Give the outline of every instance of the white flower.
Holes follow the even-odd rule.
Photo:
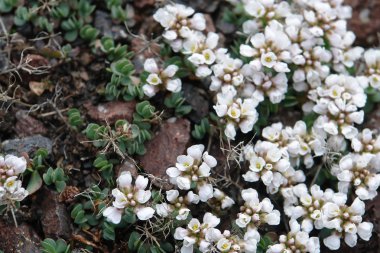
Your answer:
[[[218,189],[214,188],[214,191],[213,196],[220,204],[221,209],[225,209],[230,207],[234,205],[235,203],[235,201],[231,198],[228,196],[223,192]]]
[[[219,230],[214,228],[220,223],[220,219],[214,215],[210,213],[205,213],[202,224],[198,219],[193,218],[189,222],[186,229],[181,227],[177,227],[173,237],[177,240],[183,240],[183,245],[180,252],[193,252],[193,248],[196,247],[202,252],[206,252],[209,251],[211,244],[219,238],[220,238],[221,234]]]
[[[267,253],[295,252],[301,252],[320,253],[320,246],[318,237],[309,237],[309,233],[302,231],[300,226],[296,220],[290,219],[289,223],[291,230],[287,235],[280,235],[279,240],[279,244],[272,245],[268,248]]]
[[[287,92],[288,84],[288,79],[284,73],[279,73],[276,75],[269,74],[265,74],[262,72],[258,72],[253,70],[246,66],[245,71],[246,78],[252,82],[254,90],[251,96],[260,102],[264,100],[265,97],[269,97],[270,101],[274,104],[280,103],[285,97],[285,93]]]
[[[15,176],[17,176],[25,171],[27,163],[24,157],[19,157],[12,155],[6,155],[5,157],[1,156],[0,157],[0,176],[5,175],[8,177]]]
[[[222,87],[222,92],[217,94],[217,103],[214,108],[218,116],[222,118],[226,121],[226,125],[225,134],[228,138],[234,140],[236,133],[236,129],[238,126],[243,133],[247,133],[252,130],[254,125],[258,119],[258,114],[255,108],[257,107],[258,101],[254,99],[250,98],[244,99],[238,98],[236,99],[234,98],[237,92],[235,88],[231,85],[226,85]]]
[[[243,62],[239,59],[233,59],[228,54],[221,53],[216,57],[217,63],[212,66],[213,76],[211,76],[211,80],[210,91],[219,91],[223,85],[232,85],[236,87],[242,86],[244,83],[244,76],[242,72],[242,68]]]
[[[258,141],[254,147],[254,152],[245,158],[249,160],[250,165],[249,170],[243,177],[246,181],[250,182],[254,182],[261,179],[264,184],[270,189],[272,193],[277,192],[280,186],[287,181],[284,176],[290,167],[290,163],[288,158],[282,157],[283,153],[278,147],[278,146],[270,142],[264,141]]]
[[[330,201],[335,201],[326,203],[323,207],[323,212],[326,218],[324,222],[324,226],[334,230],[332,236],[325,238],[324,242],[326,246],[333,250],[339,249],[340,245],[340,238],[343,237],[347,245],[351,247],[355,246],[357,241],[357,234],[361,238],[368,241],[371,236],[373,225],[367,222],[362,222],[362,216],[365,211],[365,204],[357,197],[350,206],[345,205],[346,199],[344,195],[344,198],[334,198]]]
[[[362,123],[364,118],[364,113],[361,109],[366,104],[366,96],[362,87],[360,86],[357,78],[344,75],[329,75],[325,81],[325,85],[317,88],[316,91],[311,90],[308,97],[316,103],[313,108],[313,111],[321,115],[318,120],[321,124],[320,126],[327,134],[334,135],[342,134],[347,139],[353,139],[359,131],[352,125]]]
[[[290,40],[286,33],[284,32],[283,27],[279,22],[275,21],[271,21],[268,26],[265,27],[265,33],[258,33],[253,36],[250,41],[253,47],[249,45],[242,44],[240,47],[240,54],[246,57],[251,57],[258,60],[252,60],[250,64],[255,67],[255,71],[261,71],[263,66],[270,68],[274,68],[278,72],[290,72],[286,62],[290,61],[290,54],[287,50],[291,44]]]
[[[280,212],[277,210],[273,210],[273,206],[268,198],[263,199],[260,203],[257,191],[251,188],[242,190],[242,197],[245,201],[245,205],[240,208],[241,212],[238,213],[238,217],[235,222],[240,227],[244,228],[246,227],[250,230],[255,230],[261,225],[266,223],[270,225],[278,225],[280,221]]]
[[[143,90],[145,95],[149,97],[153,96],[161,89],[165,89],[171,92],[176,93],[180,91],[182,84],[180,78],[173,78],[178,70],[178,66],[174,65],[169,65],[164,69],[160,69],[157,64],[153,58],[147,58],[144,64],[144,70],[149,73],[147,80],[146,78],[147,83],[143,85]]]
[[[180,4],[174,4],[172,5],[167,5],[164,7],[157,10],[153,17],[156,21],[160,23],[165,29],[163,36],[169,43],[172,47],[173,51],[178,52],[182,49],[182,44],[184,39],[190,38],[197,31],[203,31],[206,27],[206,23],[205,19],[203,15],[199,13],[195,14],[193,9]],[[193,15],[192,19],[189,17]]]
[[[7,155],[4,157],[0,155],[0,205],[14,205],[14,202],[19,202],[28,196],[29,192],[22,187],[22,181],[17,177],[26,170],[27,163],[24,157],[19,157],[12,155]]]
[[[371,166],[371,160],[373,159],[374,155],[367,153],[362,155],[349,153],[340,160],[339,167],[331,172],[337,177],[339,181],[338,186],[339,191],[344,193],[348,193],[348,191],[351,187],[355,187],[355,193],[361,200],[365,200],[372,199],[377,195],[377,190],[380,185],[380,174],[376,173],[379,171]]]
[[[177,162],[175,167],[171,167],[167,169],[166,173],[170,178],[170,183],[177,185],[179,189],[185,190],[189,190],[193,184],[195,184],[201,201],[205,202],[213,196],[213,188],[211,184],[207,183],[212,168],[216,166],[217,162],[215,158],[208,154],[208,152],[203,152],[205,147],[201,144],[199,145],[193,145],[187,149],[187,155],[181,155],[177,157]]]
[[[132,183],[132,176],[129,171],[125,171],[120,174],[117,180],[118,188],[113,189],[112,192],[113,198],[114,196],[113,206],[106,208],[103,214],[108,220],[116,224],[120,222],[122,214],[126,208],[131,208],[135,213],[140,220],[145,220],[150,219],[153,215],[155,211],[153,208],[145,206],[151,197],[151,193],[150,190],[145,190],[149,183],[148,179],[140,175],[137,177],[134,186]]]

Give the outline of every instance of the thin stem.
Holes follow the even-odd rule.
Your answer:
[[[18,225],[14,211],[13,207],[10,208],[10,209],[14,223],[15,223],[15,226],[17,229]]]
[[[322,163],[317,169],[316,173],[312,181],[311,182],[310,186],[314,185],[319,175],[322,168]]]

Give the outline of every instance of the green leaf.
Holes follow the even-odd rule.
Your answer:
[[[43,252],[50,253],[59,253],[56,250],[56,246],[57,246],[54,240],[49,238],[48,238],[41,242],[42,249],[43,247]]]
[[[36,170],[34,171],[33,171],[26,189],[29,193],[30,195],[32,194],[41,188],[43,182],[41,177],[38,171]]]
[[[76,30],[73,30],[66,32],[64,36],[64,37],[67,41],[71,42],[75,41],[78,35],[78,31]]]
[[[65,188],[66,187],[66,183],[63,181],[58,181],[55,183],[56,189],[58,192],[62,192]]]
[[[71,217],[74,219],[78,214],[82,209],[83,211],[83,206],[82,204],[78,204],[72,209],[71,213]]]
[[[168,242],[164,242],[160,244],[160,248],[166,252],[174,252],[174,248],[172,244]]]
[[[124,217],[125,221],[128,223],[132,224],[136,222],[137,218],[136,219],[136,214],[132,211],[127,209],[126,211],[126,215]]]
[[[140,242],[141,235],[134,231],[134,232],[131,233],[128,241],[128,249],[132,251],[136,251]]]

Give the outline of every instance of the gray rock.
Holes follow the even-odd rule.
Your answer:
[[[229,23],[224,20],[223,15],[224,11],[222,9],[219,14],[216,21],[216,26],[219,31],[224,34],[231,34],[235,32],[237,28],[233,24]]]
[[[112,26],[112,22],[110,14],[106,12],[100,10],[96,10],[95,15],[94,26],[100,31],[101,35],[105,36],[109,36],[112,37],[112,29],[111,31]]]
[[[180,1],[175,1],[184,4],[193,8],[198,12],[203,12],[210,13],[214,12],[222,1],[214,0],[178,0]]]
[[[116,25],[112,23],[112,19],[110,14],[106,12],[100,10],[96,10],[95,15],[94,26],[99,30],[101,35],[106,36],[112,37],[114,40],[118,40],[126,37],[124,26],[120,25]]]
[[[24,223],[19,225],[18,227],[15,227],[13,223],[7,223],[0,219],[0,249],[7,253],[39,253],[41,252],[39,244],[41,240],[38,235],[30,225]]]
[[[183,87],[183,93],[185,97],[187,103],[188,103],[192,106],[192,110],[189,115],[189,117],[193,122],[198,123],[205,117],[209,114],[209,101],[206,97],[201,95],[203,90],[202,90],[189,83],[184,83],[182,89]],[[203,95],[207,95],[208,94],[203,94]]]
[[[7,140],[1,143],[0,148],[4,153],[9,154],[19,155],[19,157],[22,153],[26,153],[31,154],[40,148],[44,148],[48,150],[49,153],[51,153],[53,144],[51,140],[48,138],[44,137],[40,135],[36,135],[28,137],[17,139]]]
[[[36,202],[40,208],[40,219],[43,231],[46,238],[52,238],[56,239],[61,238],[66,239],[66,240],[71,238],[72,231],[71,224],[71,219],[65,205],[59,202],[59,194],[47,188],[44,187],[42,197]]]

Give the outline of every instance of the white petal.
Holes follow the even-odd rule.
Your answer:
[[[148,58],[144,63],[144,70],[150,73],[158,73],[158,67],[154,59],[152,58]]]
[[[147,220],[153,217],[153,215],[155,212],[155,210],[153,208],[149,207],[145,207],[140,209],[139,209],[136,214],[139,220]]]
[[[122,211],[114,207],[107,207],[103,212],[103,216],[105,216],[107,220],[115,224],[119,224],[121,220],[121,217]]]

